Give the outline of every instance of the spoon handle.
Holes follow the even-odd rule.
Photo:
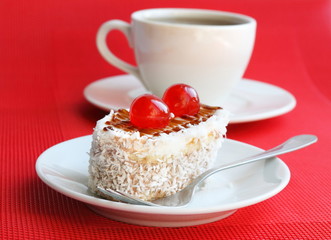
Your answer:
[[[198,184],[210,176],[217,172],[246,164],[254,162],[260,160],[273,157],[300,149],[310,145],[317,141],[317,137],[313,135],[299,135],[289,139],[285,142],[271,149],[255,155],[226,164],[213,168],[205,172],[195,179],[191,184],[194,185]]]

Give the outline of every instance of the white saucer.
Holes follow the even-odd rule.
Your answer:
[[[275,117],[286,113],[290,111],[295,107],[296,103],[294,96],[287,91],[283,89],[273,85],[253,80],[243,79],[240,83],[222,106],[232,112],[231,123],[239,123],[260,120]],[[84,96],[89,102],[98,107],[105,110],[123,108],[129,108],[133,98],[146,91],[140,82],[134,77],[130,75],[119,75],[102,79],[89,84],[84,90]]]
[[[271,197],[277,194],[288,184],[290,177],[290,171],[284,162],[277,158],[262,161],[223,171],[209,178],[205,187],[200,191],[196,193],[196,197],[190,205],[184,208],[168,207],[156,207],[132,205],[123,203],[106,200],[95,196],[89,192],[87,187],[88,175],[88,162],[89,158],[88,153],[92,140],[92,136],[84,136],[58,144],[50,148],[40,155],[36,163],[36,170],[39,177],[49,186],[55,190],[65,195],[85,203],[94,211],[104,216],[115,220],[138,225],[166,227],[178,227],[195,225],[207,223],[222,219],[232,214],[238,209],[258,203]],[[243,157],[261,152],[262,150],[253,146],[232,140],[226,139],[215,164],[233,161]]]

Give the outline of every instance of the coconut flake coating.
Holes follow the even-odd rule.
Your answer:
[[[196,177],[211,167],[214,161],[226,133],[226,129],[229,119],[229,114],[226,110],[220,109],[214,109],[212,113],[198,121],[197,118],[183,119],[177,117],[172,120],[176,123],[172,130],[168,130],[152,132],[146,132],[132,128],[127,128],[129,123],[125,119],[121,119],[121,124],[116,124],[120,111],[111,110],[109,115],[98,121],[94,131],[89,163],[89,178],[88,185],[90,190],[94,193],[106,197],[95,188],[98,186],[122,191],[144,200],[150,201],[174,194],[185,187]]]

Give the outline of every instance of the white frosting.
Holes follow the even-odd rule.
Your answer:
[[[96,190],[96,186],[100,185],[105,188],[110,188],[120,190],[145,200],[152,200],[172,194],[182,189],[195,177],[210,168],[226,133],[226,126],[229,120],[229,113],[225,110],[218,110],[208,120],[197,125],[192,125],[177,132],[172,132],[169,134],[163,133],[159,136],[143,135],[141,137],[139,132],[129,132],[114,127],[105,131],[104,128],[110,126],[105,123],[113,118],[114,111],[111,111],[109,115],[98,121],[93,136],[93,140],[90,154],[89,179],[89,187],[92,192],[100,193]]]

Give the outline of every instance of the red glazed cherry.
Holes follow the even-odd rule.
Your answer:
[[[170,112],[168,106],[159,98],[150,94],[146,94],[136,98],[132,103],[130,107],[130,119],[131,123],[137,127],[142,128],[162,128],[168,125],[170,118]]]
[[[198,95],[194,88],[188,85],[184,84],[177,84],[168,88],[165,92],[163,96],[163,100],[168,106],[171,112],[176,116],[190,115],[194,115],[198,113],[200,109],[200,104]]]

